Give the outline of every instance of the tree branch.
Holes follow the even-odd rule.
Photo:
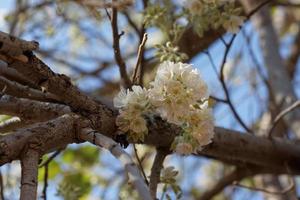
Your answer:
[[[272,125],[268,134],[268,137],[271,138],[272,138],[272,134],[276,126],[284,116],[285,116],[291,112],[295,109],[299,107],[300,107],[300,100],[297,101],[293,103],[293,104],[282,111],[277,115]]]
[[[20,99],[12,96],[6,95],[5,95],[0,98],[0,113],[3,114],[20,117],[22,119],[36,121],[42,121],[55,118],[64,114],[72,112],[68,106],[58,104],[42,102],[26,99]]]
[[[7,64],[3,62],[0,62],[0,75],[10,80],[15,81],[24,85],[27,85],[33,88],[37,88],[36,87],[31,81],[27,79],[19,73],[15,69],[7,67]]]
[[[115,59],[119,67],[120,74],[122,82],[122,84],[126,87],[124,88],[129,88],[131,84],[131,82],[127,74],[126,69],[126,65],[121,55],[120,45],[119,44],[119,40],[122,34],[123,33],[119,34],[118,27],[118,23],[117,19],[118,15],[117,11],[118,12],[116,8],[112,8],[111,24],[113,36],[113,46]]]
[[[32,143],[38,143],[41,148],[39,153],[42,155],[49,152],[66,147],[67,145],[75,142],[79,142],[77,134],[77,124],[78,116],[71,114],[67,114],[58,118],[45,122],[37,123],[23,129],[19,129],[14,132],[4,135],[0,135],[0,166],[1,166],[14,160],[18,160],[26,145]]]
[[[152,165],[150,177],[150,182],[149,186],[152,199],[156,199],[157,189],[157,187],[160,181],[160,176],[161,170],[163,167],[163,163],[166,157],[170,152],[168,148],[165,149],[161,148],[157,148],[157,152],[154,160]]]
[[[132,183],[139,194],[141,198],[141,199],[150,200],[152,199],[149,190],[142,177],[137,167],[134,163],[129,154],[124,151],[117,143],[110,138],[107,137],[99,133],[98,132],[88,128],[84,129],[80,132],[80,138],[86,141],[88,141],[96,145],[104,148],[110,151],[116,158],[120,160],[123,165],[129,176],[129,181]]]
[[[30,124],[31,122],[26,121],[22,121],[17,117],[13,117],[13,118],[6,120],[5,121],[0,123],[0,134],[3,133],[9,132],[19,128],[21,128],[25,126]]]
[[[201,197],[197,200],[209,200],[211,199],[220,192],[226,187],[230,185],[235,181],[239,181],[242,179],[255,174],[255,172],[246,168],[238,168],[226,175],[221,179],[212,187],[201,195]]]
[[[37,185],[38,180],[37,179],[38,175],[38,171],[39,153],[35,150],[30,148],[22,155],[21,160],[22,173],[21,178],[21,189],[20,200],[32,200],[36,199],[37,195]]]
[[[11,81],[1,76],[0,77],[0,87],[4,88],[5,87],[6,87],[6,91],[5,92],[10,95],[18,97],[31,99],[40,101],[49,102],[59,102],[60,100],[60,98],[59,97],[48,92],[43,92],[39,90],[31,88],[27,86],[22,85],[16,82]]]

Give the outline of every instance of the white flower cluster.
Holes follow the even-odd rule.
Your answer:
[[[201,37],[204,32],[210,28],[216,29],[222,26],[223,28],[232,33],[236,33],[239,31],[239,27],[244,23],[245,17],[239,15],[242,9],[235,7],[235,0],[186,0],[186,6],[191,16],[191,22],[194,22],[195,29]]]
[[[143,140],[144,136],[147,132],[146,120],[142,117],[149,114],[158,115],[170,123],[178,125],[182,127],[182,134],[176,137],[172,147],[178,153],[186,155],[191,153],[197,148],[209,144],[214,134],[213,127],[213,119],[212,112],[207,103],[208,95],[206,83],[201,78],[197,70],[193,68],[191,64],[176,63],[165,61],[158,68],[156,76],[154,81],[150,83],[150,89],[146,89],[139,86],[133,86],[132,91],[128,90],[122,90],[114,100],[114,106],[120,109],[120,114],[117,119],[117,124],[121,131],[128,132],[130,137],[136,140]]]

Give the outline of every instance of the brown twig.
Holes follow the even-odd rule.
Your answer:
[[[222,40],[226,48],[223,58],[222,62],[221,67],[219,78],[220,81],[225,94],[228,105],[232,111],[233,113],[233,114],[237,120],[246,131],[250,133],[253,133],[253,131],[249,128],[247,126],[243,121],[237,112],[231,100],[229,92],[225,82],[224,72],[225,64],[226,63],[228,54],[231,47],[235,38],[236,38],[236,34],[234,34],[231,38],[229,42],[230,43],[226,43],[226,42]]]
[[[222,62],[221,67],[219,78],[220,81],[222,86],[229,106],[233,113],[233,114],[238,121],[245,130],[250,133],[253,133],[253,131],[249,128],[247,126],[243,121],[239,115],[234,107],[232,102],[231,101],[228,89],[227,88],[225,81],[224,72],[225,65],[229,51],[237,35],[235,34],[233,34],[229,42],[228,43],[222,38],[224,37],[220,37],[221,40],[225,46],[226,47]],[[264,6],[268,4],[272,0],[267,0],[259,5],[249,13],[248,12],[247,19],[250,19],[253,14],[254,14]]]
[[[143,55],[144,49],[145,43],[146,45],[147,38],[147,34],[146,32],[143,36],[143,38],[140,44],[138,49],[137,60],[135,67],[134,73],[132,79],[132,84],[136,84],[140,85],[142,83],[139,83],[140,78],[139,77],[141,76],[142,70],[141,72],[141,67],[140,67]]]
[[[257,12],[262,8],[274,0],[267,0],[265,1],[260,4],[255,8],[248,13],[246,17],[248,18],[246,19],[249,19]]]
[[[45,162],[39,165],[39,168],[44,167],[45,172],[44,173],[44,186],[42,192],[42,198],[45,200],[47,200],[47,195],[48,181],[49,165],[52,160],[60,154],[62,150],[58,150],[50,156]]]
[[[277,125],[283,117],[289,113],[290,112],[299,107],[300,107],[300,100],[297,101],[293,103],[293,104],[282,111],[276,116],[268,134],[268,137],[269,139],[272,138],[272,134]]]
[[[47,195],[48,181],[49,165],[49,163],[45,165],[44,168],[45,172],[44,170],[44,186],[42,192],[42,198],[45,200],[47,200]]]
[[[145,173],[144,168],[143,168],[141,159],[140,159],[138,154],[137,151],[135,144],[133,144],[134,153],[138,163],[139,168],[142,174],[146,184],[149,185],[149,183],[147,179],[147,177]]]
[[[62,149],[61,149],[59,150],[58,150],[54,153],[45,161],[39,165],[39,168],[45,167],[47,165],[55,158],[61,153]]]
[[[126,65],[121,55],[120,45],[119,42],[120,38],[124,33],[123,31],[120,35],[118,29],[118,23],[117,19],[118,15],[118,12],[116,8],[112,8],[111,24],[113,36],[113,46],[115,59],[119,67],[119,70],[121,78],[123,83],[122,84],[127,88],[129,88],[131,86],[131,82],[126,71]]]

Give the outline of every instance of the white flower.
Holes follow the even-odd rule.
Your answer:
[[[187,126],[188,132],[190,132],[192,136],[192,137],[196,139],[198,144],[202,146],[206,145],[210,143],[214,135],[214,124],[213,119],[212,110],[208,108],[203,108],[205,109],[194,109],[190,110],[188,115],[187,118],[188,128]]]
[[[194,104],[203,99],[207,98],[207,87],[200,77],[198,71],[189,64],[168,62],[163,62],[158,68],[155,80],[151,83],[152,87],[149,91],[149,97],[152,104],[157,107],[157,112],[164,118],[171,122],[179,125],[183,123],[182,118],[185,114],[186,109],[188,109],[190,105]]]
[[[128,90],[121,89],[119,93],[114,99],[114,106],[120,109],[119,114],[116,120],[116,124],[121,131],[125,132],[129,132],[129,137],[136,141],[144,139],[144,135],[148,133],[147,125],[145,120],[142,115],[146,114],[149,110],[149,106],[148,93],[146,89],[139,86],[132,86],[132,91]]]
[[[176,145],[175,152],[181,155],[188,155],[192,153],[193,152],[193,148],[191,144],[186,142],[181,142],[183,143],[179,143]]]
[[[132,90],[131,92],[128,88],[126,92],[126,90],[122,88],[118,94],[114,99],[113,102],[115,107],[118,108],[125,108],[130,106],[131,105],[138,105],[142,108],[146,106],[148,102],[148,96],[147,91],[146,89],[139,86],[134,85],[133,87],[132,85]]]
[[[243,24],[245,18],[241,16],[231,15],[230,18],[223,23],[223,27],[228,31],[232,33],[237,33],[239,31],[239,27]]]
[[[126,106],[128,103],[128,96],[126,90],[123,88],[122,87],[120,91],[117,95],[113,100],[114,107],[118,108],[122,108]]]

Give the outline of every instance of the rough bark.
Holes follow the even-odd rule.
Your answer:
[[[38,171],[39,153],[35,150],[30,148],[22,155],[21,160],[21,166],[22,170],[21,179],[21,187],[20,200],[35,200],[37,196],[38,176]]]

